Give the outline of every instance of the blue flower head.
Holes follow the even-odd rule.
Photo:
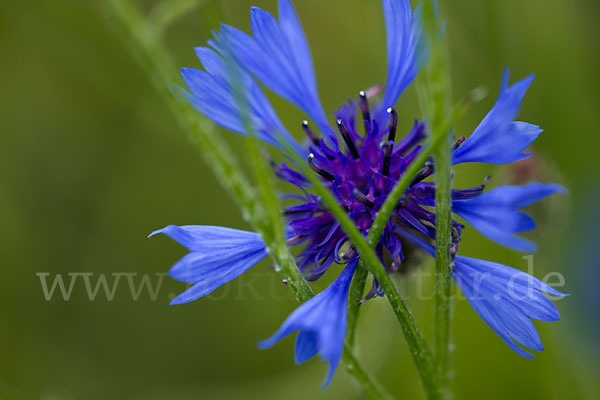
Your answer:
[[[415,121],[403,136],[394,107],[399,97],[416,77],[420,63],[426,59],[426,49],[419,47],[422,42],[417,12],[413,12],[408,0],[382,0],[387,34],[388,72],[382,100],[376,99],[381,87],[360,91],[358,98],[346,102],[328,119],[319,99],[310,50],[298,17],[289,0],[279,0],[279,19],[257,7],[251,9],[251,35],[224,24],[207,46],[195,49],[204,69],[182,68],[182,76],[188,90],[182,92],[189,103],[217,124],[242,135],[246,134],[242,114],[234,94],[230,66],[240,71],[238,83],[243,90],[250,119],[261,140],[280,149],[291,149],[306,158],[308,164],[329,188],[363,234],[367,234],[379,210],[394,186],[421,152],[428,130],[425,122]],[[308,280],[318,280],[334,263],[347,265],[332,285],[294,311],[275,334],[259,345],[269,347],[283,337],[297,330],[296,361],[300,363],[318,354],[331,365],[325,383],[329,382],[341,357],[344,339],[348,290],[359,256],[335,217],[322,206],[307,180],[294,166],[283,163],[275,166],[275,174],[281,179],[298,187],[302,194],[291,196],[298,202],[282,211],[288,220],[287,237],[289,246],[303,245],[297,257],[298,267]],[[519,354],[526,355],[513,341],[535,350],[542,350],[541,343],[530,319],[556,320],[558,315],[553,305],[541,292],[560,294],[529,275],[499,264],[456,255],[452,273],[460,288],[483,319]],[[193,285],[172,303],[184,303],[201,297],[244,272],[266,256],[265,245],[257,234],[224,228],[200,226],[169,226],[154,233],[164,233],[188,248],[190,252],[171,269],[170,276]],[[452,190],[452,210],[488,238],[513,249],[531,251],[535,245],[516,234],[533,229],[534,220],[519,210],[553,193],[565,191],[561,186],[536,183],[523,186],[504,186],[485,192],[487,178],[481,186]],[[524,152],[541,131],[536,125],[515,121],[525,93],[534,78],[530,76],[509,87],[506,71],[497,102],[470,136],[457,141],[453,149],[453,163],[509,163],[529,156]],[[417,247],[432,253],[431,242],[435,240],[435,185],[427,179],[436,172],[432,159],[423,165],[394,211],[376,247],[376,253],[391,272],[407,261],[407,255]],[[306,136],[306,145],[299,144],[283,125],[258,83],[300,108],[307,118],[298,127]],[[453,251],[457,249],[465,225],[452,220]],[[384,295],[375,279],[367,298]],[[490,278],[475,289],[475,281],[488,273]],[[511,289],[522,295],[519,300],[510,296]],[[531,291],[524,282],[533,281]]]

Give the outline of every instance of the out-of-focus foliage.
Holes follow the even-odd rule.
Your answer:
[[[297,368],[293,363],[291,338],[269,351],[257,350],[255,343],[271,334],[295,306],[294,298],[265,262],[252,269],[245,278],[231,283],[207,298],[184,306],[168,307],[171,294],[181,292],[184,286],[165,278],[154,302],[145,288],[134,302],[124,275],[109,302],[101,289],[95,300],[89,301],[81,275],[68,302],[57,293],[46,302],[38,273],[61,274],[91,272],[92,288],[102,272],[113,284],[113,273],[136,273],[136,287],[147,273],[152,284],[186,251],[168,240],[146,240],[146,234],[167,224],[211,224],[245,228],[241,216],[197,155],[141,69],[101,2],[29,0],[0,2],[0,120],[2,124],[0,154],[0,249],[2,257],[0,303],[0,398],[257,399],[358,397],[341,369],[326,393],[319,387],[326,365],[315,360]],[[476,186],[486,174],[493,174],[492,185],[530,180],[557,181],[569,187],[570,196],[551,199],[530,210],[540,224],[535,237],[541,249],[533,258],[533,273],[540,278],[553,271],[561,271],[572,297],[556,302],[564,320],[554,324],[537,323],[546,349],[531,361],[512,353],[463,300],[457,301],[453,320],[455,388],[456,398],[594,398],[600,395],[595,377],[600,373],[598,337],[598,296],[590,285],[600,268],[590,243],[597,231],[588,211],[596,207],[600,174],[597,166],[600,48],[598,43],[600,7],[595,0],[568,2],[557,0],[488,1],[454,0],[442,2],[442,13],[447,16],[454,98],[459,99],[476,86],[488,86],[490,96],[472,107],[457,127],[458,135],[467,135],[490,107],[498,90],[502,68],[510,65],[515,79],[534,71],[538,75],[524,102],[522,118],[546,129],[534,146],[537,157],[512,167],[455,168],[456,186]],[[324,104],[330,110],[362,89],[385,81],[385,44],[383,18],[378,0],[304,0],[295,2],[310,41]],[[363,364],[395,394],[411,400],[423,394],[396,320],[383,299],[367,302],[359,322],[358,343]],[[167,43],[181,66],[198,66],[192,47],[203,43],[221,20],[247,29],[250,4],[276,11],[276,0],[212,0],[194,9],[165,32]],[[468,228],[461,246],[462,254],[495,260],[524,269],[529,265],[522,255],[501,249]],[[431,294],[431,279],[420,288],[414,275],[398,281],[427,337],[431,339],[431,300],[416,301],[419,292]],[[398,105],[402,125],[407,130],[419,111],[412,88]],[[275,103],[289,127],[295,127],[303,116],[282,101]],[[242,157],[245,146],[235,135],[222,133]],[[420,267],[421,272],[433,271],[430,264]],[[151,10],[153,3],[145,0],[144,9]]]

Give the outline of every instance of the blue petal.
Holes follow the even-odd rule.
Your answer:
[[[567,189],[560,185],[556,184],[543,184],[535,181],[524,185],[501,186],[476,199],[480,199],[486,195],[485,203],[491,206],[506,207],[510,207],[518,209],[526,207],[548,196],[556,193],[560,193],[564,194],[568,193]]]
[[[338,364],[342,354],[345,336],[348,294],[349,288],[358,260],[356,257],[347,266],[334,282],[326,289],[297,308],[286,320],[275,334],[270,338],[257,344],[261,348],[269,348],[281,339],[298,330],[299,331],[296,343],[295,359],[298,364],[309,359],[318,352],[321,358],[329,363],[329,371],[323,384],[324,388],[329,384]]]
[[[302,82],[308,85],[308,88],[314,98],[318,99],[316,83],[316,79],[314,71],[310,49],[298,16],[290,0],[279,0],[278,10],[281,29],[291,44],[291,50],[294,54],[294,58],[297,63],[299,71],[302,77]]]
[[[473,308],[486,323],[505,341],[509,347],[522,356],[528,358],[533,358],[533,356],[519,347],[509,336],[508,329],[502,320],[490,306],[486,301],[472,301],[471,299],[475,298],[475,292],[469,281],[467,282],[457,280],[457,283],[469,301]]]
[[[507,285],[503,286],[502,282],[506,281],[510,282],[508,293],[511,297],[523,299],[529,299],[529,301],[520,303],[521,311],[523,314],[532,319],[544,321],[555,321],[560,319],[558,312],[553,304],[540,290],[544,288],[548,290],[553,290],[555,294],[560,293],[549,287],[539,284],[535,278],[518,270],[513,269],[508,271],[514,278],[512,282],[507,276],[492,275],[491,272],[484,269],[481,271],[477,270],[471,273],[490,278],[485,281],[486,289],[496,295],[496,299],[501,299],[502,295],[501,293],[506,292]],[[486,262],[482,260],[474,260],[473,262],[486,265],[490,270],[494,270],[494,263]],[[461,257],[462,269],[467,270],[469,261],[466,257]],[[523,285],[526,279],[528,285]],[[500,265],[501,267],[508,268],[508,267]],[[524,275],[520,279],[520,274]],[[494,300],[494,295],[490,297]],[[516,283],[517,279],[521,281]],[[537,290],[534,286],[537,286]]]
[[[238,250],[240,251],[235,253],[231,251],[209,252],[202,253],[194,252],[188,254],[178,261],[169,271],[169,276],[180,281],[193,284],[203,282],[210,282],[210,285],[215,285],[213,289],[229,281],[238,276],[243,272],[263,259],[266,255],[264,248],[251,251]]]
[[[162,233],[188,248],[191,252],[178,261],[169,271],[169,275],[173,278],[194,285],[175,298],[170,304],[181,304],[195,300],[210,293],[220,286],[232,280],[266,257],[267,253],[263,242],[258,234],[229,228],[210,226],[180,226],[170,225],[154,232],[150,236]]]
[[[567,294],[560,292],[529,274],[511,267],[489,261],[461,256],[457,256],[457,260],[460,260],[464,268],[470,268],[481,273],[489,274],[492,278],[502,282],[506,282],[512,295],[514,293],[516,297],[524,291],[528,294],[533,290],[545,292],[557,296],[567,296]]]
[[[393,107],[402,93],[406,88],[415,78],[418,71],[418,61],[417,46],[420,36],[420,26],[416,16],[413,13],[409,0],[383,0],[383,9],[386,27],[387,43],[388,71],[388,75],[382,109],[384,111],[389,107]]]
[[[232,251],[239,249],[242,251],[252,251],[264,248],[265,246],[259,234],[252,232],[217,226],[193,225],[181,226],[169,225],[164,228],[152,232],[149,237],[159,234],[164,234],[187,248],[193,252],[209,252]]]
[[[508,70],[505,70],[502,86],[498,100],[490,111],[471,135],[453,154],[453,164],[469,162],[480,162],[496,164],[508,163],[528,157],[532,154],[523,153],[542,131],[538,126],[523,122],[514,121],[519,112],[523,98],[533,79],[533,74],[509,87],[507,86],[508,78]]]
[[[480,232],[491,240],[510,248],[526,252],[532,252],[536,250],[535,244],[523,238],[516,236],[516,233],[528,231],[535,228],[535,222],[526,214],[518,210],[555,193],[563,193],[567,192],[562,186],[554,184],[541,184],[536,182],[521,186],[502,186],[494,189],[475,198],[452,201],[453,212],[459,215]]]
[[[301,155],[305,153],[286,130],[266,97],[259,86],[246,74],[227,62],[213,50],[205,47],[199,47],[195,50],[206,71],[190,68],[182,68],[181,73],[189,92],[181,89],[180,93],[191,105],[218,125],[237,133],[247,135],[240,103],[236,97],[234,89],[234,83],[235,74],[239,75],[240,81],[247,106],[252,125],[261,140],[285,150],[284,142],[288,144]]]
[[[534,350],[544,350],[536,329],[529,318],[550,321],[559,319],[558,313],[555,307],[541,292],[542,291],[559,296],[567,296],[528,274],[513,268],[498,263],[461,256],[456,256],[455,265],[452,273],[455,280],[473,307],[492,329],[501,336],[510,347],[523,356],[530,357],[532,356],[518,347],[514,341]]]
[[[298,365],[312,358],[319,351],[317,340],[317,336],[314,332],[310,331],[299,331],[296,341],[295,348],[295,361]]]
[[[560,319],[555,306],[542,292],[558,296],[567,296],[525,272],[500,264],[478,259],[461,256],[456,256],[452,273],[453,277],[473,308],[488,325],[516,352],[525,357],[532,358],[533,356],[519,347],[517,343],[534,350],[544,350],[537,331],[530,319],[546,321],[554,321]],[[435,258],[435,247],[421,238],[405,230],[399,230],[398,234],[420,247]]]
[[[251,26],[254,37],[226,25],[222,25],[219,45],[228,47],[239,63],[260,80],[263,84],[274,92],[296,105],[305,112],[323,129],[328,126],[327,118],[320,101],[309,47],[299,20],[293,7],[289,0],[279,0],[279,24],[272,14],[257,7],[251,8]]]
[[[415,234],[403,229],[398,230],[394,231],[402,237],[408,240],[423,250],[432,257],[436,258],[435,257],[436,251],[435,246]]]

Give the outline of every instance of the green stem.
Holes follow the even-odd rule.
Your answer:
[[[192,11],[192,9],[199,7],[206,0],[172,0],[159,2],[151,9],[146,19],[148,25],[152,27],[152,32],[156,34],[158,37],[162,37],[166,30],[172,23],[174,21]]]
[[[349,348],[354,348],[356,329],[360,307],[360,301],[362,300],[368,274],[368,268],[361,259],[360,261],[352,281],[350,289],[349,297],[346,341]]]
[[[442,40],[438,39],[440,27],[435,14],[433,0],[424,2],[423,15],[423,25],[425,29],[426,40],[431,44],[431,53],[424,77],[418,81],[420,101],[424,109],[425,115],[431,126],[433,136],[440,138],[441,143],[433,152],[436,172],[435,179],[436,195],[435,199],[436,209],[436,264],[434,350],[435,350],[436,376],[442,398],[450,398],[451,393],[448,387],[451,307],[451,291],[452,287],[451,270],[452,259],[450,249],[452,244],[451,219],[451,149],[453,142],[453,136],[450,127],[443,126],[443,122],[450,111],[450,84],[448,76],[447,50]]]
[[[272,255],[276,262],[276,269],[287,277],[287,281],[296,294],[299,301],[304,302],[313,296],[312,290],[301,273],[287,247],[283,218],[271,167],[266,158],[261,152],[260,144],[250,116],[248,107],[243,90],[241,73],[234,62],[227,63],[229,69],[228,73],[235,93],[235,98],[242,115],[244,129],[248,136],[246,142],[249,156],[254,172],[262,207],[251,216],[255,223],[261,223],[261,235],[267,247],[268,252]],[[226,58],[231,59],[232,55],[224,54]]]
[[[162,94],[183,130],[187,133],[215,174],[241,210],[244,218],[264,237],[268,239],[280,238],[268,244],[270,255],[280,268],[280,272],[300,302],[304,302],[313,296],[312,290],[296,266],[294,258],[289,252],[285,242],[282,224],[270,224],[267,218],[262,218],[265,208],[257,200],[256,192],[244,174],[227,143],[221,139],[216,132],[213,124],[199,117],[198,113],[186,104],[177,101],[167,88],[177,79],[174,75],[175,67],[168,53],[159,41],[159,36],[152,29],[134,4],[127,0],[110,0],[108,3],[113,16],[121,23],[132,42],[132,47],[141,63],[146,69],[157,90]],[[345,347],[342,358],[345,368],[369,397],[375,399],[388,399],[389,395],[367,376],[349,348]],[[262,179],[264,171],[259,165],[256,171],[261,177],[258,181],[266,182]],[[272,196],[265,196],[265,187],[260,187],[260,192],[264,199]],[[279,208],[274,208],[270,205],[266,209],[278,212]],[[255,165],[257,160],[253,156]]]

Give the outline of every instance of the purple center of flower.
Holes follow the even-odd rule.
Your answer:
[[[363,234],[367,234],[379,210],[395,185],[422,150],[420,143],[426,138],[426,125],[417,121],[405,137],[396,142],[398,119],[396,111],[390,108],[383,112],[376,107],[371,110],[366,92],[360,91],[358,102],[351,100],[336,112],[336,126],[341,140],[331,131],[326,138],[319,138],[307,121],[302,121],[302,128],[310,142],[307,163],[329,186],[332,192]],[[316,195],[310,194],[311,185],[303,176],[283,163],[277,169],[277,176],[301,188],[306,196],[291,196],[301,202],[288,208],[284,212],[289,222],[288,228],[289,244],[293,245],[306,244],[298,258],[299,267],[309,280],[315,280],[322,276],[334,262],[345,263],[358,256],[340,225]],[[415,252],[413,246],[399,237],[397,231],[401,229],[414,231],[435,240],[435,215],[434,211],[435,191],[433,182],[425,182],[435,171],[433,160],[425,162],[395,209],[376,248],[377,254],[390,271],[397,271],[409,255]],[[482,194],[485,183],[477,187],[453,192],[453,198],[468,199]],[[459,241],[463,225],[453,221],[453,247],[455,251]],[[360,133],[356,126],[357,109],[363,122]],[[376,283],[371,295],[379,293]],[[456,145],[457,147],[465,140],[461,138]]]

